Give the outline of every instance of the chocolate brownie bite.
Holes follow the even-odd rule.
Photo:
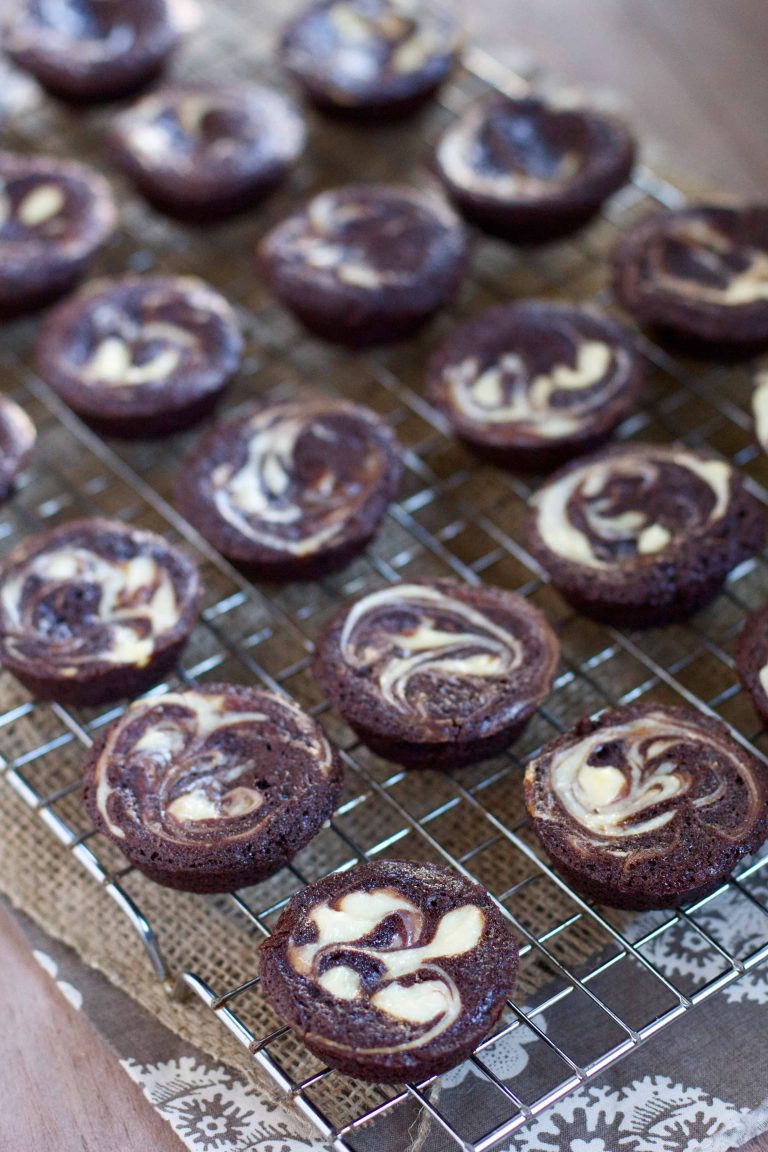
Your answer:
[[[721,207],[704,205],[655,213],[635,225],[618,245],[613,256],[613,291],[618,301],[640,324],[660,330],[661,335],[683,339],[696,350],[712,353],[741,349],[748,351],[768,345],[768,205]]]
[[[332,619],[317,643],[316,676],[333,704],[363,740],[377,755],[411,767],[453,768],[473,763],[501,752],[513,742],[550,689],[559,658],[559,644],[545,617],[523,598],[497,588],[467,585],[451,579],[434,582],[399,584],[368,594]]]
[[[117,118],[110,139],[110,151],[116,162],[150,203],[169,215],[204,223],[221,219],[259,203],[285,180],[305,147],[305,127],[299,111],[282,93],[263,86],[175,85],[152,93]]]
[[[42,377],[84,420],[103,434],[121,437],[153,437],[167,435],[199,421],[212,410],[240,361],[242,340],[234,312],[222,296],[197,278],[176,276],[131,276],[92,282],[54,310],[43,325],[37,343],[37,370]]]
[[[109,185],[100,175],[80,164],[52,157],[23,155],[0,150],[0,315],[16,314],[39,306],[68,290],[83,273],[90,258],[112,233],[116,222],[116,210]]]
[[[574,729],[549,745],[528,765],[525,775],[526,803],[534,831],[558,873],[579,892],[596,901],[617,907],[637,910],[672,907],[699,899],[718,888],[742,857],[758,849],[768,834],[768,769],[730,736],[724,724],[691,708],[641,702],[607,711],[595,720],[583,719]]]
[[[347,186],[319,194],[304,208],[273,228],[259,246],[260,262],[276,295],[309,331],[336,343],[359,346],[406,339],[457,291],[466,265],[466,242],[462,225],[449,207],[438,200],[407,187],[370,184]]]
[[[201,589],[197,568],[185,554],[157,534],[108,519],[92,518],[68,522],[29,538],[9,553],[0,569],[0,663],[37,697],[75,705],[94,705],[141,693],[170,672],[195,624],[201,599]]]
[[[274,1009],[315,1056],[344,1073],[360,1079],[388,1083],[420,1081],[450,1069],[468,1057],[497,1020],[515,984],[519,951],[503,916],[484,889],[445,867],[414,862],[381,860],[328,876],[294,895],[277,922],[274,932],[261,946],[261,988]]]
[[[17,477],[27,464],[34,448],[37,434],[34,425],[24,410],[17,404],[6,397],[0,396],[0,502],[5,501],[11,494]]]
[[[459,59],[459,27],[451,14],[419,0],[320,0],[302,11],[286,28],[282,36],[280,53],[283,64],[308,97],[320,109],[350,118],[382,121],[405,116],[428,100],[445,80]]]
[[[731,570],[761,550],[765,534],[764,514],[760,503],[747,489],[739,471],[713,455],[682,446],[632,443],[610,447],[570,463],[551,477],[535,495],[529,515],[528,546],[562,596],[582,613],[618,626],[643,627],[686,618],[714,599]]]
[[[618,423],[632,411],[639,397],[643,375],[641,358],[627,329],[596,310],[547,300],[531,300],[489,309],[456,328],[429,364],[427,383],[428,398],[446,414],[456,433],[476,454],[506,468],[546,470],[603,442]]]
[[[41,85],[54,95],[73,102],[96,102],[126,95],[142,87],[161,72],[180,37],[167,0],[55,0],[20,0],[5,28],[4,48],[13,61],[36,78]]]
[[[519,244],[549,241],[566,235],[585,225],[599,210],[606,199],[624,185],[630,177],[635,157],[634,139],[625,124],[616,117],[588,108],[561,107],[540,99],[495,97],[467,111],[443,136],[436,151],[436,167],[449,195],[466,219],[488,233]]]
[[[211,685],[137,701],[105,730],[85,759],[84,804],[96,826],[122,850],[132,864],[158,883],[177,889],[199,892],[227,892],[262,881],[280,869],[311,841],[332,814],[341,792],[343,773],[340,758],[318,723],[288,698],[256,689],[225,684]]]
[[[259,578],[277,581],[310,579],[345,566],[372,539],[389,504],[395,498],[401,475],[401,461],[395,436],[371,410],[345,401],[312,397],[248,411],[220,424],[192,450],[180,473],[175,502],[182,514],[221,553]]]
[[[736,669],[742,684],[749,693],[755,708],[764,722],[768,723],[768,604],[749,615],[739,636],[736,647],[735,656]]]

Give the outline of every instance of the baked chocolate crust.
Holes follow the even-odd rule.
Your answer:
[[[466,240],[463,227],[453,211],[439,200],[403,186],[366,184],[344,186],[315,196],[305,207],[276,226],[264,238],[259,249],[259,260],[275,294],[309,331],[336,343],[360,346],[404,339],[423,325],[457,290],[466,266]]]
[[[123,851],[133,865],[157,882],[173,888],[198,892],[225,892],[260,882],[275,873],[314,837],[332,813],[341,793],[343,772],[340,758],[317,722],[286,697],[241,686],[214,684],[135,702],[102,733],[85,760],[84,804],[95,825]]]
[[[596,901],[623,908],[644,909],[672,907],[700,899],[718,887],[742,857],[758,849],[768,834],[768,769],[732,738],[723,724],[691,708],[648,703],[628,705],[604,712],[597,720],[586,719],[551,744],[529,763],[525,776],[526,803],[534,831],[557,871],[576,889]]]
[[[167,214],[204,223],[224,218],[258,203],[284,181],[304,149],[306,133],[303,119],[292,101],[276,90],[260,85],[230,86],[199,85],[169,85],[147,96],[117,118],[110,138],[110,151],[115,160],[149,202]]]
[[[577,460],[555,473],[534,496],[528,518],[528,546],[561,594],[582,613],[618,626],[643,627],[685,618],[706,605],[717,594],[731,570],[760,551],[766,534],[762,506],[746,487],[740,472],[710,453],[697,452],[682,445],[657,445],[632,442],[613,446]]]
[[[346,118],[384,121],[409,114],[430,98],[453,70],[459,55],[459,28],[452,15],[419,0],[321,0],[308,6],[286,26],[281,39],[280,56],[284,67],[298,83],[307,97],[320,109]]]
[[[373,537],[398,488],[402,469],[398,446],[392,431],[368,408],[344,401],[315,397],[252,409],[220,424],[194,448],[182,468],[174,499],[179,510],[220,553],[260,578],[279,581],[311,578],[344,567]]]
[[[552,240],[578,230],[594,216],[608,197],[628,182],[635,160],[635,141],[625,124],[617,118],[592,109],[559,107],[536,98],[495,97],[474,107],[446,131],[438,145],[436,155],[437,170],[446,190],[464,217],[488,233],[521,244]]]
[[[467,1058],[496,1021],[515,984],[519,951],[504,918],[484,889],[446,868],[411,861],[374,861],[327,877],[293,895],[271,935],[261,946],[261,987],[273,1007],[314,1055],[350,1076],[380,1082],[419,1081],[448,1070]]]
[[[137,91],[161,72],[178,42],[179,34],[166,0],[66,0],[56,5],[37,0],[20,0],[15,13],[5,27],[4,49],[14,62],[27,71],[52,94],[69,101],[83,103],[113,99]]]
[[[768,722],[768,604],[749,615],[739,636],[735,652],[736,669],[742,684],[749,693],[755,708],[764,722]]]
[[[185,554],[155,533],[103,518],[73,520],[30,538],[11,551],[0,569],[0,661],[35,697],[79,705],[94,705],[142,692],[171,671],[196,621],[202,593],[197,568]]]
[[[75,162],[46,156],[31,156],[0,150],[0,315],[12,315],[38,307],[68,290],[83,273],[89,259],[111,234],[116,223],[116,211],[109,184],[94,171]]]
[[[364,597],[335,616],[319,638],[315,674],[333,704],[371,749],[383,757],[411,767],[452,768],[482,760],[509,747],[548,692],[559,660],[559,643],[544,616],[518,595],[495,588],[468,586],[452,579],[433,582],[393,585]]]
[[[17,404],[6,397],[0,396],[0,502],[5,501],[10,495],[17,477],[27,464],[33,451],[37,436],[35,427],[23,409]]]
[[[527,470],[547,470],[605,441],[617,424],[631,412],[639,398],[643,377],[642,361],[629,330],[596,310],[548,300],[529,300],[489,309],[457,327],[430,361],[426,385],[429,398],[447,417],[459,437],[479,455],[503,467]]]
[[[737,208],[701,205],[683,209],[658,212],[637,223],[618,245],[613,256],[613,291],[618,301],[640,324],[657,328],[698,343],[705,352],[744,346],[748,351],[768,344],[768,205],[745,205]]]
[[[243,343],[235,315],[225,299],[202,281],[191,277],[130,276],[117,279],[93,281],[49,314],[38,337],[36,361],[39,374],[83,419],[103,434],[124,437],[152,437],[166,435],[192,425],[213,409],[225,386],[238,367]]]

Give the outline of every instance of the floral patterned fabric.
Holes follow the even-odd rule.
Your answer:
[[[762,964],[646,1044],[596,1082],[585,1084],[528,1124],[504,1145],[503,1152],[726,1152],[768,1128],[768,1076],[763,1053],[768,1011],[768,964]],[[289,1105],[263,1087],[203,1055],[171,1033],[93,970],[86,968],[71,950],[52,940],[24,916],[18,918],[38,960],[73,1006],[85,1012],[115,1050],[122,1066],[191,1152],[319,1152],[326,1146]],[[495,1075],[513,1086],[538,1073],[534,1063],[539,1045],[533,1032],[520,1027],[503,1044],[489,1050],[486,1063]],[[664,973],[678,982],[711,974],[701,966],[714,963],[708,951],[673,946],[672,934],[663,932],[646,952]],[[448,1152],[456,1147],[442,1131],[428,1128],[414,1135],[412,1114],[399,1125],[394,1113],[384,1147],[380,1131],[372,1140],[377,1152],[403,1152],[418,1145],[420,1152]],[[440,1079],[441,1108],[455,1110],[472,1109],[482,1077],[474,1064],[467,1063]],[[756,926],[748,914],[739,919],[732,908],[710,913],[707,931],[717,937],[717,915],[747,944]],[[535,1018],[543,1033],[558,1031],[558,1043],[564,1043],[563,1020],[575,1036],[585,1025],[571,1009],[558,1020],[554,1008]]]

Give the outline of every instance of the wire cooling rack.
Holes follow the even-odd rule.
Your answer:
[[[418,1124],[420,1148],[488,1150],[527,1124],[531,1118],[768,957],[768,854],[753,858],[710,897],[679,911],[635,916],[592,907],[568,889],[538,856],[524,814],[520,769],[531,754],[586,713],[645,696],[692,703],[721,717],[762,755],[767,741],[733,672],[732,638],[768,588],[763,557],[742,564],[715,603],[689,623],[627,634],[577,617],[550,587],[525,548],[522,527],[530,481],[480,464],[449,437],[441,416],[424,401],[421,386],[425,358],[457,320],[499,300],[533,295],[593,299],[609,308],[605,256],[626,227],[651,209],[682,203],[683,192],[643,167],[597,221],[573,240],[521,253],[492,240],[477,240],[472,277],[460,300],[420,338],[402,347],[353,356],[303,337],[255,277],[252,252],[259,235],[294,204],[319,188],[353,179],[428,181],[427,148],[453,116],[490,86],[520,92],[527,81],[476,50],[470,50],[464,68],[427,113],[407,125],[372,131],[312,120],[310,150],[291,187],[260,211],[210,231],[186,230],[151,213],[116,176],[122,231],[100,259],[98,273],[161,269],[199,273],[224,292],[238,309],[248,346],[243,370],[226,398],[226,412],[256,397],[286,398],[310,386],[365,401],[394,427],[406,452],[404,489],[373,546],[343,573],[310,585],[273,589],[251,585],[227,565],[172,510],[168,502],[178,463],[198,431],[159,443],[105,444],[83,427],[36,378],[30,365],[36,321],[13,324],[0,354],[5,390],[25,406],[39,426],[37,458],[15,498],[0,511],[0,547],[4,553],[26,535],[81,514],[109,515],[157,529],[196,552],[206,587],[205,611],[170,686],[223,679],[285,690],[320,717],[342,749],[347,769],[344,797],[332,821],[292,865],[267,883],[227,897],[194,897],[199,936],[173,942],[171,962],[165,913],[181,895],[157,890],[90,826],[78,802],[83,748],[120,709],[75,709],[37,703],[6,673],[0,675],[0,740],[8,782],[73,856],[120,905],[141,937],[156,976],[198,996],[337,1150],[407,1148]],[[457,1074],[395,1088],[360,1086],[321,1066],[273,1016],[259,997],[254,952],[294,890],[330,871],[385,856],[443,861],[488,887],[521,944],[520,981],[500,1023]],[[401,770],[369,753],[321,698],[311,673],[312,640],[337,606],[390,581],[448,575],[513,588],[543,609],[559,631],[564,656],[553,691],[511,753],[447,774]],[[719,452],[744,470],[758,499],[768,504],[768,463],[755,445],[750,416],[751,368],[686,362],[643,340],[649,375],[644,406],[618,429],[619,439],[683,440]],[[192,37],[176,69],[181,78],[274,78],[268,59],[271,36],[253,27],[249,3],[210,4],[206,26]],[[72,113],[20,87],[20,108],[11,110],[2,131],[6,147],[71,154],[100,165],[108,112]],[[668,962],[676,947],[696,954],[695,975]]]

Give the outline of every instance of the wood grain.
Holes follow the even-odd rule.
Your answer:
[[[33,961],[25,940],[6,909],[0,905],[0,946],[3,972],[0,981],[0,1050],[4,1103],[0,1111],[0,1152],[150,1152],[180,1152],[183,1146],[166,1122],[162,1120],[116,1061],[115,1056],[88,1021],[67,1002],[50,977]]]
[[[764,196],[768,172],[768,101],[765,81],[768,35],[764,0],[609,0],[475,0],[471,5],[474,39],[493,52],[506,42],[528,47],[550,71],[569,83],[617,91],[641,136],[661,140],[678,167],[736,194]],[[182,1145],[123,1073],[98,1035],[65,1001],[27,953],[23,940],[5,912],[0,908],[0,936],[4,966],[0,989],[0,1057],[8,1105],[0,1110],[0,1151],[33,1149],[37,1152],[148,1152],[178,1152]],[[747,1144],[745,1152],[768,1152],[768,1135]]]

